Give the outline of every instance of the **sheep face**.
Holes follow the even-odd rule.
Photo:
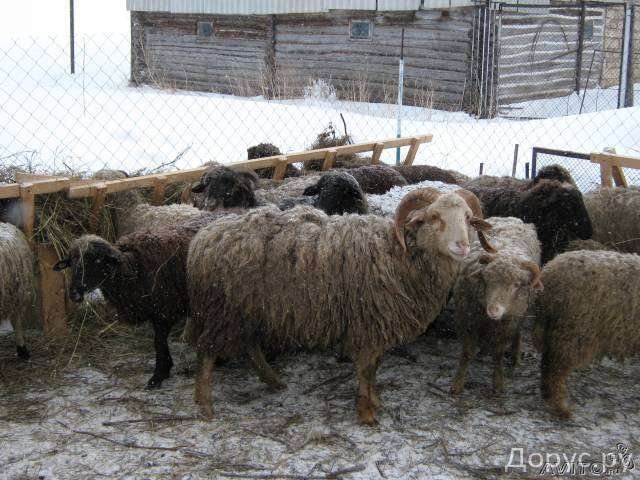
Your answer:
[[[220,208],[230,208],[234,207],[249,208],[256,206],[256,199],[254,194],[254,190],[258,180],[256,175],[252,172],[246,171],[237,172],[225,167],[214,167],[203,175],[199,182],[192,187],[191,191],[195,193],[204,193],[204,209],[211,211]]]
[[[72,270],[69,293],[70,299],[75,302],[82,302],[85,293],[95,290],[108,278],[115,272],[122,260],[122,253],[116,248],[101,238],[93,235],[88,235],[80,238],[73,243],[66,258],[60,261],[53,267],[57,272],[68,268]]]
[[[487,315],[492,320],[499,321],[506,317],[515,317],[524,315],[528,307],[531,291],[543,288],[540,279],[540,271],[537,265],[529,261],[514,262],[513,258],[500,256],[482,255],[479,260],[480,269],[475,272],[481,275],[484,286],[484,295],[481,299]]]

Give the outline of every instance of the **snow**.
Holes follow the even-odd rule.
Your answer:
[[[265,141],[273,142],[286,152],[303,151],[330,122],[342,131],[340,113],[344,115],[348,129],[357,142],[394,137],[396,133],[395,105],[348,102],[314,96],[327,88],[310,89],[308,98],[280,101],[129,86],[128,36],[81,36],[77,43],[78,75],[67,74],[67,48],[65,39],[53,37],[46,41],[36,38],[0,43],[0,82],[0,158],[19,159],[48,170],[64,169],[91,170],[107,167],[133,171],[157,166],[179,157],[175,167],[193,167],[211,159],[224,163],[246,159],[246,147]],[[434,141],[420,148],[416,162],[456,169],[468,175],[476,175],[482,161],[485,173],[497,175],[510,174],[515,144],[519,144],[519,176],[523,176],[524,163],[530,161],[532,145],[590,153],[612,147],[620,154],[636,155],[640,154],[640,107],[614,110],[616,97],[608,90],[588,90],[584,114],[534,120],[476,119],[462,112],[448,112],[416,107],[405,107],[402,128],[402,135],[433,133]],[[518,114],[557,115],[559,111],[578,113],[576,94],[564,98],[531,102]],[[394,150],[384,152],[383,161],[391,163],[396,159]]]
[[[461,187],[457,185],[448,184],[438,181],[424,181],[419,183],[403,186],[396,186],[392,188],[384,194],[372,195],[374,194],[366,195],[370,213],[388,217],[394,217],[396,208],[400,201],[406,194],[415,189],[428,187],[435,188],[444,193],[455,191]]]

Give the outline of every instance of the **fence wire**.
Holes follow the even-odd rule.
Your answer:
[[[263,142],[273,143],[284,153],[308,149],[318,134],[331,125],[341,134],[345,128],[356,142],[395,137],[397,108],[393,82],[386,98],[368,96],[366,70],[348,95],[330,78],[303,78],[304,88],[275,99],[184,90],[184,85],[168,85],[160,83],[138,86],[131,83],[131,43],[129,35],[89,35],[76,39],[76,74],[69,74],[69,42],[65,37],[27,38],[0,40],[0,169],[21,168],[32,172],[57,173],[64,172],[87,173],[103,168],[121,169],[133,174],[163,169],[195,167],[212,160],[225,163],[247,159],[247,147]],[[530,102],[546,102],[548,114],[531,119],[515,118],[479,118],[453,107],[451,111],[436,108],[426,79],[423,85],[407,89],[419,96],[402,109],[402,135],[433,133],[434,140],[420,149],[416,161],[454,169],[475,177],[482,162],[485,174],[510,175],[517,144],[519,154],[516,175],[522,177],[533,146],[588,152],[613,148],[620,154],[640,156],[640,111],[637,107],[620,109],[609,101],[586,102],[582,114],[564,107],[570,102],[580,102],[577,93]],[[585,86],[586,96],[605,95],[608,84],[593,80]],[[384,153],[383,162],[394,163],[395,152]],[[640,83],[635,83],[635,96],[640,99]]]

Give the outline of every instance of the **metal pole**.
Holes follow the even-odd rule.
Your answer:
[[[586,4],[582,1],[580,16],[578,22],[578,43],[576,59],[575,86],[575,92],[579,93],[580,89],[582,72],[582,59],[584,47],[584,32],[585,26],[586,8]]]
[[[399,64],[398,90],[397,107],[397,138],[401,138],[401,121],[403,101],[403,93],[404,71],[404,35],[406,29],[402,28],[401,37],[401,48]],[[399,146],[396,150],[396,165],[400,165],[400,160],[401,152]]]
[[[629,45],[627,41],[629,37],[628,27],[630,26],[630,20],[628,16],[629,12],[629,8],[626,4],[624,7],[624,17],[622,43],[621,46],[622,55],[620,63],[619,83],[618,98],[618,108],[622,108],[624,104],[624,92],[626,91],[627,71],[627,57],[630,53],[628,49]]]
[[[630,107],[634,106],[634,57],[633,52],[635,5],[630,5],[628,19],[629,23],[628,30],[627,53],[627,58],[626,85],[624,101],[624,107]]]
[[[519,144],[515,144],[514,149],[514,154],[512,168],[512,177],[515,177],[516,175],[518,159],[518,156]]]
[[[75,74],[75,38],[74,15],[74,0],[70,0],[69,6],[70,22],[70,70],[71,74]]]

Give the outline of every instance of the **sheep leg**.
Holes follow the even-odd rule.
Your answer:
[[[362,423],[370,426],[377,423],[376,416],[376,411],[380,404],[379,398],[375,390],[375,378],[381,353],[379,352],[368,352],[357,355],[356,365],[359,384],[359,389],[357,401],[357,411],[359,419]]]
[[[512,340],[510,353],[507,354],[508,358],[510,368],[516,368],[519,362],[521,355],[521,336],[520,331],[513,336]]]
[[[569,372],[567,369],[554,372],[548,379],[549,393],[549,398],[550,404],[560,420],[566,421],[571,420],[572,415],[567,406],[566,402],[567,392],[566,383]]]
[[[471,338],[465,337],[463,341],[463,346],[459,363],[459,368],[454,378],[451,390],[451,394],[456,395],[460,394],[464,388],[466,376],[469,366],[474,357],[474,350],[475,346]]]
[[[197,367],[198,367],[195,384],[195,401],[200,407],[205,418],[209,420],[213,418],[212,399],[211,393],[212,383],[212,372],[215,360],[215,358],[208,353],[204,353],[200,350],[198,350],[197,359]]]
[[[11,322],[14,333],[16,345],[16,349],[18,358],[22,360],[28,360],[30,356],[29,352],[26,346],[22,324],[22,321],[19,319],[14,320],[12,317]]]
[[[248,346],[247,351],[248,357],[251,364],[261,381],[274,391],[286,389],[287,385],[282,382],[276,373],[268,363],[265,357],[261,347],[257,342],[253,342]]]
[[[161,387],[163,380],[169,378],[173,363],[168,344],[168,337],[171,327],[166,322],[156,318],[153,322],[154,334],[154,344],[156,356],[156,362],[153,376],[149,380],[147,384],[147,389],[156,389]]]
[[[494,346],[493,354],[493,389],[494,395],[499,397],[503,395],[504,381],[503,363],[504,351],[504,345],[501,343],[499,343]]]

